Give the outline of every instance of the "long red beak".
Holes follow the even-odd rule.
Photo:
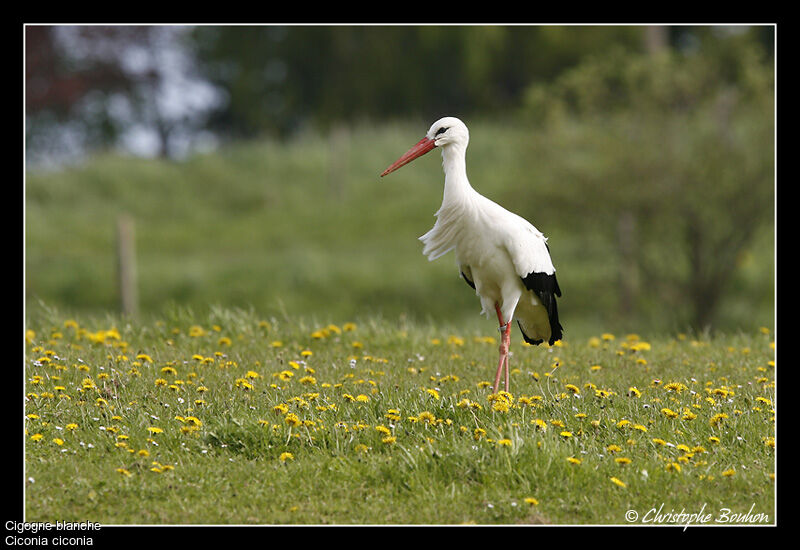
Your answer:
[[[409,163],[415,159],[427,153],[436,147],[434,140],[424,137],[415,145],[384,171],[381,175],[382,177],[392,172]]]

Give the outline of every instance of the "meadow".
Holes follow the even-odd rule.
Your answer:
[[[659,279],[628,312],[621,306],[619,250],[615,249],[613,212],[581,204],[581,193],[568,187],[572,161],[592,165],[586,151],[564,156],[547,137],[518,126],[472,122],[468,169],[475,189],[526,216],[547,235],[564,295],[559,304],[565,338],[552,347],[524,345],[516,328],[512,334],[511,392],[491,394],[499,342],[496,321],[481,319],[475,294],[460,280],[451,255],[428,263],[416,238],[431,227],[442,193],[439,155],[429,155],[383,180],[377,174],[416,141],[428,125],[419,123],[354,127],[327,138],[308,132],[287,143],[255,140],[177,161],[133,159],[105,153],[77,166],[27,172],[25,186],[25,322],[24,393],[25,513],[27,521],[95,521],[105,524],[629,524],[682,522],[679,512],[712,514],[710,521],[775,522],[775,411],[774,232],[767,220],[738,259],[712,330],[689,330],[680,297]],[[114,226],[123,214],[134,219],[140,314],[120,315],[116,288]],[[647,252],[662,251],[654,265],[684,266],[658,245],[671,236],[656,230]]]
[[[109,315],[69,315],[49,306],[29,306],[25,350],[25,509],[27,521],[95,521],[104,524],[657,524],[676,522],[678,512],[711,514],[708,523],[775,523],[775,336],[767,326],[737,333],[660,335],[598,333],[566,338],[552,347],[523,345],[515,328],[512,339],[511,392],[490,393],[499,340],[492,322],[470,329],[463,325],[368,317],[318,324],[304,317],[263,317],[252,310],[218,307],[203,315],[178,306],[135,320]]]

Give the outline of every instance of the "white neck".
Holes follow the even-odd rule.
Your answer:
[[[445,175],[445,183],[443,200],[443,204],[463,201],[473,190],[466,175],[466,165],[465,158],[466,148],[455,144],[451,144],[442,148],[443,168]]]

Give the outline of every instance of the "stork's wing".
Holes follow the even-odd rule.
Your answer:
[[[472,275],[471,269],[469,265],[465,264],[459,264],[459,270],[462,277],[469,286],[475,291],[476,287]]]
[[[547,312],[550,328],[549,345],[563,337],[563,329],[559,321],[556,297],[561,297],[561,291],[559,287],[546,238],[533,226],[522,218],[516,216],[516,221],[507,233],[505,247],[510,255],[516,271],[526,288],[534,292]],[[539,343],[533,341],[529,343]]]

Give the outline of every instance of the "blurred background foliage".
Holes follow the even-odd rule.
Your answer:
[[[117,309],[114,225],[121,214],[135,220],[139,310],[153,313],[169,303],[201,308],[212,304],[253,307],[265,314],[302,315],[334,320],[379,314],[464,322],[477,316],[478,304],[447,258],[428,264],[415,238],[428,230],[441,197],[440,161],[427,157],[381,181],[377,175],[421,136],[433,120],[447,114],[461,117],[472,129],[467,168],[474,187],[530,220],[548,236],[564,294],[560,308],[571,326],[639,331],[772,326],[774,314],[775,91],[773,26],[374,26],[26,27],[26,298],[78,310]]]

